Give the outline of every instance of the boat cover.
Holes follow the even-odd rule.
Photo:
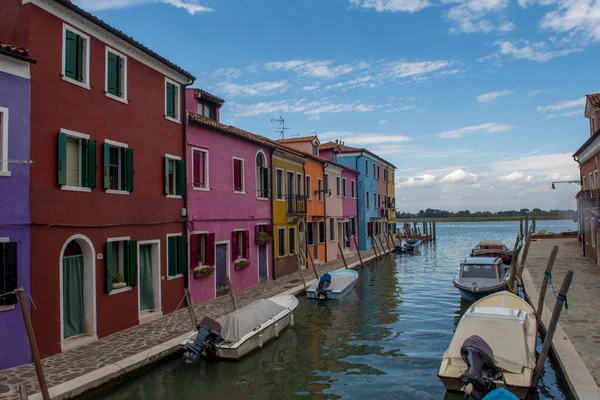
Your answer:
[[[270,300],[264,299],[260,299],[254,301],[246,306],[217,319],[222,328],[221,335],[227,342],[235,342],[239,340],[245,335],[251,332],[259,326],[286,309],[286,308]]]
[[[357,276],[348,274],[331,274],[331,284],[327,288],[326,292],[333,292],[338,293],[344,290],[348,286],[357,280]],[[310,289],[313,291],[316,290],[318,283],[311,285]]]
[[[479,242],[479,246],[503,246],[503,243],[499,240],[484,240]]]

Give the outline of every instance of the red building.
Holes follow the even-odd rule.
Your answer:
[[[182,297],[186,279],[187,247],[185,224],[185,129],[184,124],[185,88],[195,77],[67,0],[3,0],[0,38],[35,53],[38,63],[31,68],[31,194],[31,293],[38,308],[33,310],[33,321],[41,356],[48,356],[153,319],[174,310]]]

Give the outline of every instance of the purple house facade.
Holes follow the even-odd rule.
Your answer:
[[[357,171],[346,168],[342,170],[342,183],[343,189],[342,210],[343,222],[345,226],[344,231],[346,235],[346,239],[349,243],[348,250],[352,252],[356,251],[355,238],[357,243],[358,239],[357,232],[358,227],[357,220],[358,211],[357,206]]]
[[[29,195],[30,171],[30,65],[33,61],[26,50],[13,47],[0,42],[0,117],[0,295],[13,291],[19,287],[23,287],[26,294],[30,294],[30,200]],[[31,362],[31,355],[23,318],[15,295],[0,296],[0,370]]]
[[[200,89],[188,89],[186,99],[188,111],[187,150],[188,211],[190,264],[189,273],[189,286],[193,302],[197,303],[228,293],[226,282],[228,277],[234,290],[244,289],[272,279],[273,254],[272,243],[270,184],[271,147],[263,138],[237,128],[219,123],[219,109],[224,101]]]

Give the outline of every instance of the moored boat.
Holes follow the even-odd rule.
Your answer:
[[[419,249],[423,241],[422,240],[414,239],[403,239],[399,245],[396,245],[396,251],[399,252],[413,252]]]
[[[207,357],[227,359],[239,359],[252,351],[262,347],[265,343],[278,337],[280,332],[289,326],[294,325],[293,312],[298,304],[298,299],[292,295],[280,295],[265,299],[258,299],[243,307],[215,320],[205,317],[198,326],[198,331],[186,338],[181,344],[186,351],[184,355],[187,362],[195,362],[201,357]]]
[[[350,292],[354,287],[355,283],[358,278],[358,273],[353,270],[348,269],[344,270],[339,270],[323,275],[318,282],[315,283],[308,287],[306,291],[306,297],[312,299],[330,300],[331,299],[340,299]]]
[[[471,255],[473,257],[501,257],[504,264],[509,265],[511,264],[513,253],[513,251],[507,248],[501,241],[497,240],[483,240],[478,243],[476,247],[472,250]]]
[[[448,391],[464,391],[470,400],[478,400],[498,388],[505,388],[520,399],[525,399],[531,387],[536,360],[535,350],[537,323],[532,307],[521,298],[509,292],[505,291],[488,296],[474,303],[461,318],[451,341],[443,356],[438,375]]]
[[[469,301],[474,302],[490,294],[507,289],[506,270],[505,266],[502,262],[502,259],[498,257],[471,257],[464,259],[460,266],[459,273],[454,277],[453,282],[454,286],[459,290],[462,297]]]

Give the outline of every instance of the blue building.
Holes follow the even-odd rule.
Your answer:
[[[319,153],[321,157],[334,160],[343,165],[358,171],[356,195],[357,199],[358,219],[357,234],[360,250],[367,250],[372,248],[371,241],[369,237],[373,235],[378,235],[388,232],[388,203],[387,182],[384,178],[384,170],[389,167],[396,168],[391,164],[364,148],[356,148],[347,146],[340,141],[323,143],[319,148]]]

